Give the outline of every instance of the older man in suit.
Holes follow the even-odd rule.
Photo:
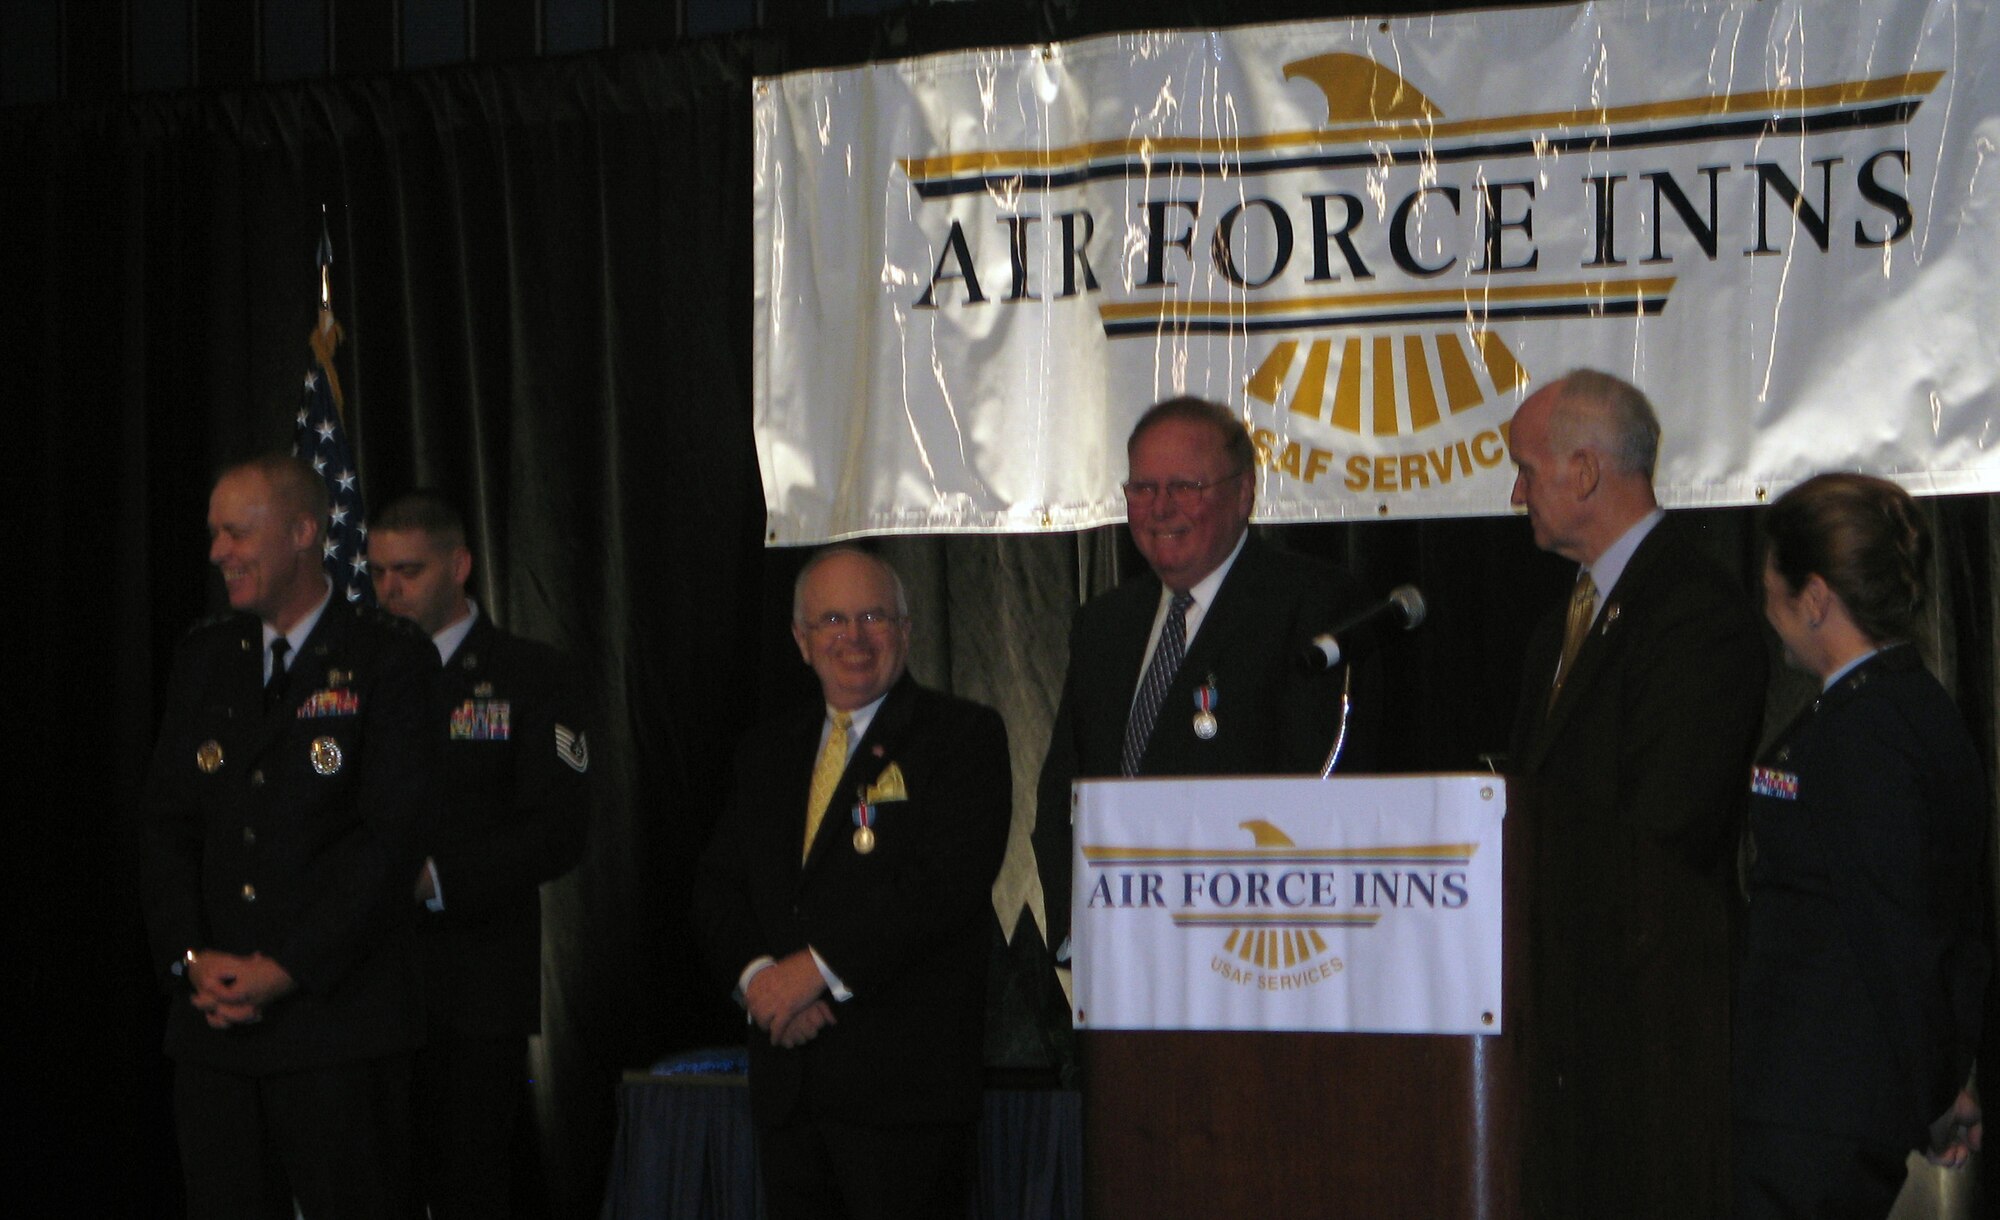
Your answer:
[[[793,639],[819,680],[821,697],[751,732],[739,750],[731,800],[697,871],[695,918],[706,954],[735,988],[751,1022],[750,1086],[768,1214],[775,1220],[802,1217],[884,1218],[963,1215],[980,1100],[990,894],[1008,834],[1012,785],[1004,726],[992,709],[923,688],[904,674],[911,623],[899,579],[884,561],[855,549],[834,548],[808,562],[795,589]]]
[[[178,649],[146,789],[143,876],[149,935],[174,999],[165,1044],[175,1063],[174,1099],[191,1216],[264,1220],[304,1216],[371,1218],[407,1215],[410,1054],[421,1036],[408,899],[426,813],[433,803],[428,687],[437,661],[415,630],[389,616],[336,599],[320,564],[327,496],[318,475],[296,458],[274,456],[231,468],[216,482],[209,507],[210,560],[221,572],[233,612],[196,628]]]
[[[1047,916],[1048,944],[1060,949],[1068,938],[1072,838],[1070,792],[1075,779],[1147,776],[1314,773],[1321,768],[1337,736],[1344,674],[1308,674],[1296,660],[1313,635],[1366,601],[1359,585],[1344,570],[1277,549],[1248,535],[1255,491],[1253,447],[1243,423],[1221,404],[1183,396],[1154,405],[1140,418],[1128,439],[1127,526],[1150,571],[1085,604],[1072,625],[1067,676],[1040,779],[1033,839]],[[1366,665],[1356,690],[1357,715],[1341,764],[1346,771],[1368,764],[1379,709]]]
[[[383,609],[415,623],[431,639],[441,663],[431,730],[440,742],[443,805],[426,838],[424,859],[414,878],[427,1036],[415,1062],[417,1186],[432,1220],[502,1220],[511,1213],[511,1148],[528,1081],[527,1039],[541,1027],[541,884],[567,873],[581,857],[590,816],[588,741],[574,662],[549,646],[505,632],[465,592],[472,562],[460,514],[437,493],[420,489],[401,497],[376,516],[369,546]]]
[[[1580,369],[1536,391],[1515,414],[1509,439],[1518,474],[1511,500],[1526,510],[1537,545],[1580,565],[1573,596],[1545,620],[1528,648],[1509,771],[1522,782],[1530,848],[1529,1166],[1527,1214],[1550,1218],[1619,1216],[1687,1220],[1726,1215],[1729,1195],[1729,873],[1763,701],[1767,650],[1741,588],[1655,502],[1652,481],[1660,430],[1651,406],[1636,388],[1607,374]]]

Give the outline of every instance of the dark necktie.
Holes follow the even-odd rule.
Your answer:
[[[1145,672],[1129,718],[1121,756],[1121,774],[1127,777],[1135,776],[1169,688],[1185,656],[1186,636],[1186,613],[1195,601],[1190,593],[1182,592],[1174,595],[1152,658]]]
[[[286,665],[286,659],[291,647],[287,638],[281,635],[270,643],[271,669],[264,690],[266,710],[270,710],[282,703],[288,675]]]

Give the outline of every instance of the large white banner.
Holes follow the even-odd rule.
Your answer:
[[[1494,1034],[1501,1032],[1503,781],[1494,776],[1431,776],[1410,778],[1262,779],[1153,779],[1081,782],[1076,787],[1073,923],[1075,1024],[1081,1028]]]
[[[1577,365],[1628,375],[1654,397],[1667,431],[1658,485],[1668,505],[1752,504],[1826,467],[1870,469],[1926,493],[2000,488],[2000,159],[2000,27],[1985,0],[1625,0],[1621,2],[1109,37],[760,79],[755,90],[755,425],[774,545],[875,533],[1067,530],[1122,520],[1123,441],[1139,411],[1162,396],[1194,392],[1239,409],[1259,444],[1258,519],[1294,521],[1504,513],[1511,479],[1503,427],[1527,390]]]

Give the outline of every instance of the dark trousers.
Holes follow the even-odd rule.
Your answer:
[[[1735,1220],[1884,1220],[1893,1209],[1907,1173],[1907,1151],[1836,1135],[1785,1126],[1737,1121],[1735,1128]]]
[[[521,1036],[459,1037],[434,1031],[429,1043],[416,1054],[414,1087],[417,1183],[420,1197],[429,1208],[431,1220],[503,1220],[511,1214],[512,1140],[526,1084],[526,1042]]]
[[[957,1220],[968,1215],[974,1149],[972,1124],[881,1126],[826,1122],[807,1122],[759,1130],[758,1152],[768,1220]]]
[[[397,1220],[412,1214],[409,1172],[409,1117],[410,1057],[401,1055],[302,1071],[246,1076],[185,1063],[175,1065],[174,1103],[190,1216],[211,1220],[292,1220],[295,1202],[306,1220]]]

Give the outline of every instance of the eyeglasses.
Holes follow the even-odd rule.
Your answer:
[[[841,633],[852,627],[864,632],[876,632],[907,621],[907,616],[899,615],[885,609],[869,609],[851,617],[842,612],[830,612],[804,622],[805,629],[814,633]]]
[[[1244,475],[1245,471],[1238,471],[1218,479],[1205,481],[1193,480],[1171,480],[1164,483],[1149,481],[1126,481],[1121,486],[1128,504],[1141,507],[1150,506],[1163,491],[1175,507],[1185,511],[1196,507],[1207,490],[1224,485]]]

